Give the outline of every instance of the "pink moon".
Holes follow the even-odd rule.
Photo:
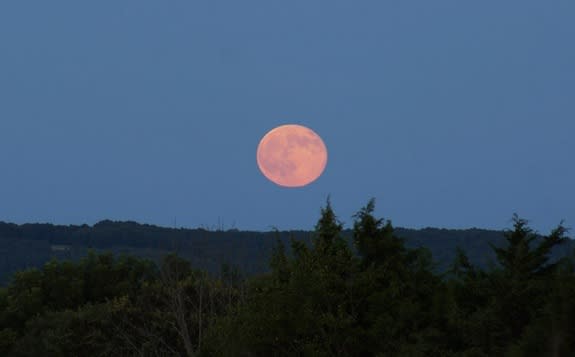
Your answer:
[[[280,186],[287,187],[300,187],[308,185],[320,177],[325,169],[327,162],[327,149],[321,137],[312,130],[302,125],[289,124],[277,127],[268,132],[260,141],[257,151],[257,163],[260,170],[266,178]]]

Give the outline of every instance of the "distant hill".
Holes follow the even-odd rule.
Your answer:
[[[310,243],[313,233],[308,231],[261,232],[232,230],[180,229],[168,228],[132,222],[120,222],[105,220],[92,226],[82,225],[23,224],[22,225],[0,222],[0,284],[5,284],[13,272],[31,267],[39,267],[52,258],[63,259],[78,259],[84,256],[90,248],[99,251],[110,251],[116,254],[130,254],[158,261],[167,253],[174,252],[190,260],[195,267],[215,273],[219,272],[223,263],[238,267],[246,276],[267,271],[269,258],[278,237],[288,246],[291,237]],[[445,271],[454,260],[456,247],[460,247],[466,251],[472,263],[485,267],[495,260],[489,243],[499,245],[503,243],[503,231],[475,229],[458,230],[427,228],[418,230],[402,228],[395,228],[396,234],[405,238],[407,247],[426,247],[431,251],[438,271]],[[553,252],[553,259],[568,255],[575,250],[575,241],[570,241]],[[343,233],[351,241],[351,230]]]

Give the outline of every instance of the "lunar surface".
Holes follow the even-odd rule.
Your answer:
[[[309,184],[317,179],[323,172],[327,163],[327,149],[321,137],[309,128],[299,125],[290,124],[277,127],[270,131],[261,139],[257,151],[257,163],[264,176],[278,185],[285,187],[301,187]]]

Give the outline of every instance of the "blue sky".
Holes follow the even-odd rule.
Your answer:
[[[378,213],[402,227],[507,228],[514,212],[531,221],[534,228],[545,232],[565,218],[567,226],[575,226],[575,167],[573,163],[575,118],[575,1],[555,1],[263,1],[8,1],[0,1],[0,220],[22,223],[92,224],[103,219],[130,220],[166,226],[213,227],[266,230],[273,226],[282,229],[312,229],[328,194],[339,217],[349,228],[352,214],[374,196]],[[266,180],[257,169],[255,152],[260,138],[272,127],[289,123],[305,124],[322,136],[330,153],[325,175],[304,189],[285,189]]]

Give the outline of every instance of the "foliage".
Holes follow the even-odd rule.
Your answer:
[[[190,261],[176,254],[167,254],[158,265],[136,257],[91,252],[80,260],[51,260],[39,269],[33,268],[16,272],[7,286],[0,289],[0,356],[403,356],[570,356],[575,354],[575,261],[572,256],[551,260],[554,248],[567,242],[566,230],[561,224],[547,235],[540,235],[530,229],[526,220],[513,216],[513,229],[505,232],[504,240],[491,246],[497,263],[489,270],[473,264],[465,250],[458,249],[450,271],[438,275],[430,250],[408,246],[390,221],[374,216],[375,202],[371,200],[357,212],[350,236],[346,234],[328,199],[310,240],[291,236],[288,244],[276,231],[276,243],[269,262],[270,272],[246,279],[236,265],[223,264],[218,274],[195,269]],[[43,237],[50,227],[26,227]],[[0,225],[0,229],[19,234],[17,227]]]

